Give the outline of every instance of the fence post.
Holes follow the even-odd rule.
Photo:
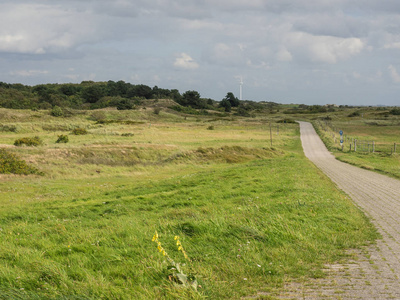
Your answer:
[[[355,138],[354,143],[354,150],[356,153],[357,149],[357,141]]]
[[[270,135],[270,142],[272,148],[272,131],[271,122],[269,123]]]
[[[373,153],[375,153],[375,142],[374,141],[372,142],[373,148]]]
[[[394,153],[396,153],[396,143],[394,143]]]
[[[370,143],[368,141],[368,153],[370,153]]]
[[[350,142],[350,151],[351,153],[352,144]]]

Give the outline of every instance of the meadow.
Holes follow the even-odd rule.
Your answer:
[[[385,174],[400,179],[400,116],[389,114],[390,109],[378,108],[357,108],[339,111],[335,113],[328,113],[313,122],[314,125],[327,146],[339,160],[370,170]],[[340,145],[340,130],[342,130],[344,138],[343,149]],[[353,143],[356,139],[356,151]]]
[[[214,115],[198,116],[184,115],[165,109],[155,113],[151,107],[136,110],[122,111],[113,110],[75,111],[68,117],[53,117],[48,111],[14,110],[0,109],[0,143],[3,148],[40,171],[40,175],[2,174],[0,185],[0,299],[239,299],[244,296],[272,300],[287,282],[323,277],[323,265],[347,259],[346,250],[369,244],[377,238],[377,233],[369,221],[342,192],[302,154],[298,124],[280,123],[281,115],[261,115],[250,118]],[[43,145],[17,147],[13,146],[16,139],[36,136],[42,141]],[[68,135],[68,143],[55,143],[60,135]],[[73,135],[73,129],[85,129],[87,134]]]

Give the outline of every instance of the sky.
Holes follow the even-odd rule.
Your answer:
[[[400,105],[400,0],[394,0],[39,0],[0,0],[0,81],[30,85],[45,83],[78,83],[85,80],[102,81],[114,80],[178,90],[182,93],[188,90],[196,90],[205,98],[221,101],[229,91],[239,97],[239,81],[243,80],[243,100],[272,101],[280,103],[358,105]]]

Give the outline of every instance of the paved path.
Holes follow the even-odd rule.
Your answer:
[[[361,209],[368,215],[383,237],[376,245],[357,253],[358,259],[347,264],[330,266],[326,270],[329,274],[328,278],[301,285],[295,284],[287,287],[287,293],[280,298],[291,299],[400,299],[400,181],[338,161],[327,149],[316,133],[311,124],[307,122],[300,122],[301,139],[305,155],[337,184],[339,188],[346,192]]]

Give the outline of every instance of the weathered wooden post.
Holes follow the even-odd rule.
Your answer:
[[[372,146],[373,144],[373,153],[375,153],[375,143],[374,140]]]
[[[357,149],[357,139],[355,139],[354,142],[354,150],[356,153]]]
[[[396,143],[394,143],[394,153],[396,153]]]
[[[270,142],[272,148],[272,129],[271,125],[272,127],[271,123],[271,121],[269,125],[270,125]]]

